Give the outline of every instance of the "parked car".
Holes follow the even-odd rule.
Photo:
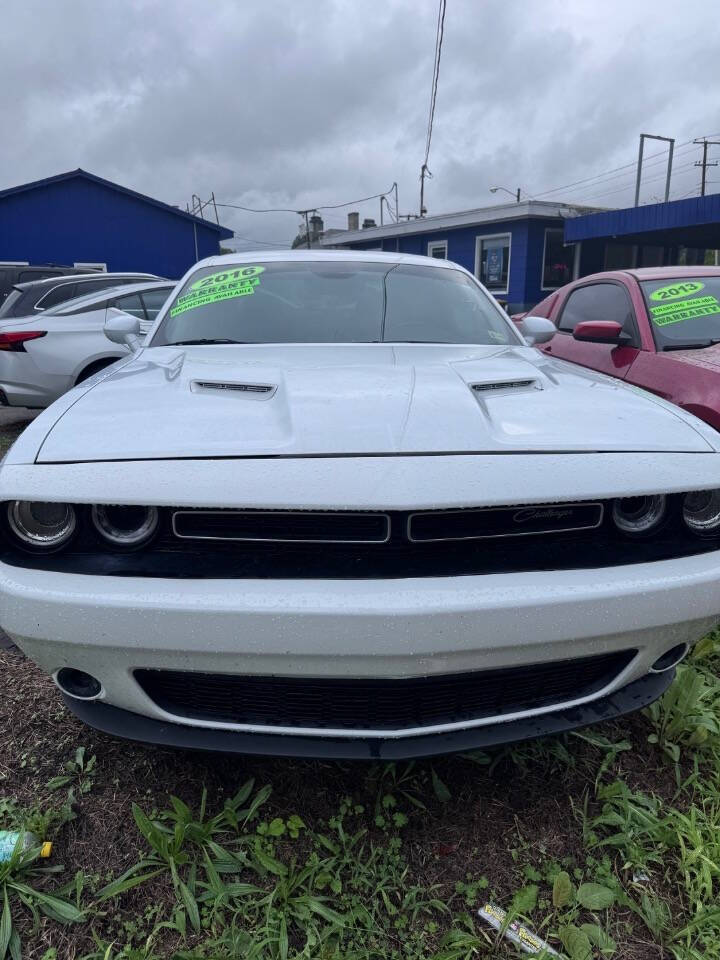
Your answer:
[[[532,315],[551,318],[559,334],[539,348],[546,353],[605,373],[647,390],[684,408],[720,430],[720,268],[692,266],[637,269],[596,274],[571,283],[554,293],[531,311]]]
[[[87,274],[87,268],[80,267],[78,268],[53,264],[35,265],[0,263],[0,305],[2,305],[5,299],[16,284],[36,281],[46,278],[52,278],[80,274]]]
[[[36,280],[30,283],[17,283],[9,294],[0,308],[0,318],[25,316],[58,306],[74,298],[120,285],[163,279],[150,274],[136,273],[103,273],[97,272],[79,274],[67,277],[52,277]]]
[[[47,406],[73,386],[84,381],[128,353],[128,346],[111,343],[104,334],[104,325],[111,312],[123,311],[138,320],[142,332],[147,332],[175,284],[171,281],[147,282],[110,286],[27,317],[0,318],[0,404],[35,408]]]
[[[197,263],[162,309],[143,347],[92,381],[78,385],[33,421],[11,448],[0,468],[0,627],[55,680],[68,706],[87,723],[124,737],[214,750],[347,757],[394,758],[463,750],[564,730],[640,708],[664,692],[689,645],[712,629],[720,616],[720,434],[682,410],[592,372],[544,357],[529,345],[555,333],[548,319],[526,320],[527,343],[477,280],[454,263],[398,254],[297,251],[236,254]],[[114,316],[105,327],[112,342],[136,342],[141,326],[132,316]]]

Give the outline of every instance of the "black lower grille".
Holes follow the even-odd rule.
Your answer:
[[[390,537],[390,520],[388,515],[379,513],[288,511],[243,511],[221,510],[197,510],[175,511],[172,519],[173,529],[177,537],[189,539],[292,542],[305,543],[383,543]]]
[[[479,672],[404,679],[295,678],[215,674],[182,671],[138,670],[134,676],[147,695],[162,709],[177,716],[208,721],[300,728],[391,731],[492,717],[559,704],[594,694],[609,684],[632,659],[637,651],[631,650],[597,656]]]

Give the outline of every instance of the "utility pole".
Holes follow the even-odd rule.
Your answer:
[[[309,214],[310,210],[304,210],[299,212],[304,215],[306,228],[306,238],[307,248],[311,250],[311,244],[308,213]]]
[[[424,184],[426,178],[432,178],[432,174],[430,172],[426,163],[421,166],[420,181],[421,185],[420,190],[420,218],[424,217],[427,211],[424,205]]]
[[[703,148],[703,157],[702,161],[698,161],[694,165],[702,168],[701,183],[701,190],[700,195],[705,197],[706,191],[706,177],[707,167],[712,166],[718,166],[718,161],[707,161],[708,145],[720,145],[720,141],[708,141],[706,137],[701,139],[695,139],[693,143],[698,145],[702,144]]]

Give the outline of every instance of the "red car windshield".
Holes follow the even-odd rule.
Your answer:
[[[641,282],[653,334],[658,350],[697,349],[720,341],[720,276],[700,276],[671,280],[667,278],[658,280]]]

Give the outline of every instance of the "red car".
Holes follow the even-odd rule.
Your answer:
[[[553,293],[525,315],[552,319],[558,332],[550,341],[538,346],[543,352],[605,373],[643,388],[677,404],[720,430],[720,268],[699,266],[632,269],[595,274],[576,280]],[[522,316],[515,318],[522,329]]]

